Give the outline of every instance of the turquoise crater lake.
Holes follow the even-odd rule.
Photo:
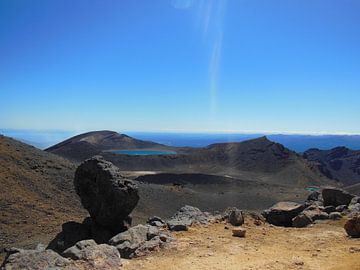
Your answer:
[[[109,152],[121,155],[135,155],[139,156],[154,155],[173,155],[178,154],[174,151],[156,150],[141,150],[135,149],[137,150],[112,150]]]

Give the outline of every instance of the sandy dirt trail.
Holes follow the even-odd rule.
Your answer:
[[[232,236],[231,227],[222,223],[201,227],[193,227],[187,232],[176,233],[177,246],[173,249],[156,252],[149,256],[130,260],[125,263],[125,270],[146,269],[174,269],[178,270],[201,269],[236,269],[261,270],[266,269],[287,270],[291,269],[304,270],[360,270],[360,239],[351,239],[347,237],[343,227],[345,220],[334,222],[327,221],[310,227],[301,229],[276,227],[266,224],[255,226],[250,219],[244,226],[247,230],[246,238],[237,238]],[[226,225],[230,229],[225,229]]]

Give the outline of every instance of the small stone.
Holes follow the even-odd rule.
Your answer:
[[[241,237],[241,238],[245,237],[246,231],[244,228],[238,227],[239,228],[234,228],[232,231],[234,237]]]

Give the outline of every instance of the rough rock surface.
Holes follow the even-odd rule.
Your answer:
[[[299,215],[292,219],[292,223],[293,227],[302,228],[307,226],[310,225],[313,221],[309,216],[303,213],[300,213]]]
[[[150,226],[162,227],[166,226],[166,222],[162,219],[160,217],[154,216],[152,217],[151,217],[147,220],[147,224],[152,225]]]
[[[207,224],[215,219],[212,215],[206,212],[203,212],[199,209],[198,208],[186,205],[186,206],[182,207],[178,212],[176,212],[174,216],[170,218],[167,222],[168,228],[172,231],[184,231],[188,230],[188,226],[190,226],[194,224]]]
[[[327,212],[322,211],[322,209],[318,207],[314,206],[310,206],[302,212],[302,213],[306,215],[314,221],[319,220],[325,220],[329,218],[329,214],[325,213]]]
[[[312,191],[314,192],[311,192],[308,196],[307,200],[310,201],[318,201],[320,196],[320,192],[316,191]]]
[[[51,250],[30,250],[12,249],[9,255],[4,262],[1,269],[8,270],[14,270],[25,269],[29,270],[50,269],[60,269],[73,270],[77,269],[70,260],[60,256],[59,254]]]
[[[144,255],[151,251],[165,246],[165,245],[173,240],[172,237],[164,232],[161,232],[157,227],[148,225],[137,225],[124,232],[118,234],[109,240],[109,244],[116,247],[120,253],[122,258],[131,258]]]
[[[348,220],[344,226],[344,228],[349,236],[356,238],[359,238],[360,236],[360,215],[356,215],[354,216]]]
[[[280,226],[291,227],[292,225],[292,219],[298,215],[299,213],[303,211],[305,207],[304,205],[293,202],[279,202],[273,206],[269,209],[264,211],[263,215],[266,219],[266,221],[273,225]]]
[[[232,231],[233,236],[237,237],[241,237],[241,238],[245,237],[246,233],[246,229],[245,229],[241,227],[236,227],[238,228],[234,228]]]
[[[124,225],[124,221],[135,207],[137,204],[139,199],[137,186],[130,180],[123,178],[120,173],[119,169],[110,162],[106,161],[101,156],[96,156],[83,162],[76,170],[74,181],[76,192],[80,197],[82,205],[86,208],[94,221],[99,224],[110,230],[118,232],[125,230]]]
[[[96,269],[119,269],[122,265],[121,259],[118,251],[115,247],[106,244],[102,244],[98,245],[94,240],[84,240],[79,242],[74,246],[64,251],[62,255],[67,258],[74,260],[81,260],[85,262],[89,265],[89,268]]]
[[[334,207],[341,205],[349,205],[354,196],[343,190],[335,188],[324,188],[322,191],[322,195],[325,207],[326,206],[336,206]]]
[[[240,226],[244,224],[244,219],[242,211],[236,208],[235,208],[231,210],[230,210],[227,221],[228,222],[232,225],[235,226]]]
[[[342,218],[342,216],[340,212],[333,212],[329,214],[329,219],[332,220],[338,220]]]

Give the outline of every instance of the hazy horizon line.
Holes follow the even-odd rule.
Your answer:
[[[52,133],[59,132],[67,132],[71,133],[78,134],[86,133],[96,131],[103,131],[105,130],[112,131],[124,134],[128,132],[133,133],[163,133],[202,134],[230,134],[237,135],[235,134],[243,135],[241,134],[256,135],[292,135],[315,136],[360,136],[360,131],[359,133],[351,132],[341,132],[343,131],[335,132],[331,132],[321,131],[317,132],[307,131],[272,131],[250,130],[194,130],[172,129],[146,130],[135,130],[125,129],[120,131],[119,129],[55,129],[43,129],[11,128],[0,128],[0,132],[3,131],[11,131],[34,132],[48,132]]]

